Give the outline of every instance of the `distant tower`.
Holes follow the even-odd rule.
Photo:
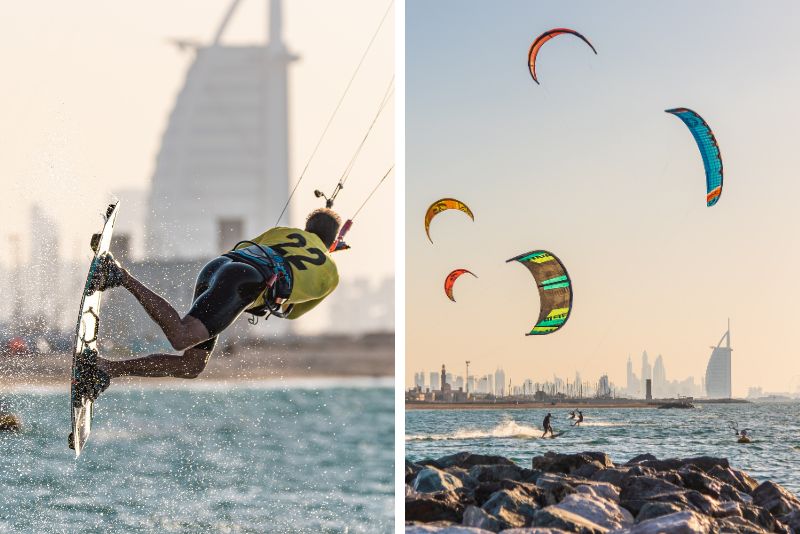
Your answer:
[[[630,394],[634,393],[638,391],[638,386],[636,377],[633,371],[633,367],[632,360],[629,354],[627,364],[627,373],[626,390]]]
[[[504,371],[500,368],[498,368],[495,373],[495,396],[502,397],[506,395],[505,380],[505,375]]]
[[[716,347],[710,347],[713,349],[707,367],[705,378],[705,383],[706,395],[710,398],[729,398],[732,396],[731,363],[731,356],[732,350],[730,340],[730,322],[728,319],[728,329],[723,335]],[[726,341],[726,347],[722,346],[723,341]]]
[[[431,372],[429,375],[430,385],[430,389],[431,391],[435,391],[440,389],[440,379],[439,374],[435,372]]]
[[[444,363],[442,366],[441,375],[441,389],[443,392],[446,388],[447,383],[446,378],[446,371]]]
[[[254,45],[228,45],[221,42],[225,29],[240,0],[233,0],[210,45],[187,44],[196,53],[173,108],[161,142],[149,198],[150,219],[146,221],[146,252],[149,257],[174,260],[200,259],[218,255],[239,240],[254,237],[275,223],[288,197],[289,182],[287,66],[297,58],[289,52],[282,38],[282,0],[270,0],[268,42]],[[288,222],[288,213],[279,222]],[[187,42],[178,42],[185,49]]]
[[[659,353],[655,361],[652,374],[653,384],[653,392],[656,397],[662,397],[665,395],[666,385],[666,372],[662,357]]]
[[[466,375],[465,373],[466,381],[465,388],[466,393],[469,393],[469,367],[470,361],[467,360],[465,363],[466,363]]]
[[[652,379],[652,371],[651,366],[649,362],[647,351],[643,351],[642,357],[641,380],[641,384],[644,385],[646,380]]]

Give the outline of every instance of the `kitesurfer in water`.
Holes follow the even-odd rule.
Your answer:
[[[546,437],[547,433],[549,432],[552,438],[553,436],[553,430],[550,422],[551,420],[551,415],[549,412],[545,417],[542,424],[544,431],[542,438]]]
[[[112,379],[123,376],[195,378],[203,371],[221,333],[244,311],[262,316],[267,312],[290,319],[296,319],[315,307],[335,289],[338,283],[338,271],[329,251],[337,240],[342,219],[328,207],[314,210],[308,217],[304,229],[281,227],[272,228],[250,241],[241,242],[232,250],[210,261],[200,272],[196,281],[193,302],[187,314],[182,316],[164,299],[148,288],[117,262],[110,253],[104,255],[90,287],[98,292],[121,285],[135,297],[154,321],[160,326],[173,348],[183,354],[153,354],[143,357],[113,362],[98,356],[96,365],[88,364],[81,374],[87,378],[81,381],[86,395],[94,399],[109,386]]]
[[[579,410],[577,410],[577,414],[578,414],[577,420],[573,424],[573,426],[577,426],[581,423],[583,422],[584,418],[582,412]]]

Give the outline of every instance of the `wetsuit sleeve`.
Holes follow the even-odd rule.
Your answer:
[[[311,300],[295,304],[292,311],[286,318],[289,319],[296,319],[303,315],[315,307],[321,302],[322,302],[323,298],[318,298],[320,299]]]

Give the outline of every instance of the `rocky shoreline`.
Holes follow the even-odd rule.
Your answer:
[[[759,483],[746,473],[731,467],[726,458],[704,457],[660,460],[648,454],[638,456],[623,464],[615,465],[606,453],[598,452],[563,454],[551,452],[532,458],[531,468],[525,468],[504,457],[461,452],[434,460],[406,461],[405,470],[406,493],[405,504],[406,534],[438,533],[453,534],[478,534],[496,532],[508,534],[552,534],[565,532],[653,534],[660,533],[800,533],[800,498],[779,485],[769,481]]]

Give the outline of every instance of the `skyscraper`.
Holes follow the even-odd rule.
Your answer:
[[[728,329],[723,335],[716,347],[710,347],[713,349],[708,363],[705,378],[706,393],[709,398],[730,398],[732,389],[731,382],[731,361],[730,326],[728,320]],[[726,347],[722,346],[723,341],[726,341]]]
[[[629,354],[627,364],[627,373],[626,390],[629,395],[633,395],[639,393],[639,381],[633,370],[633,366],[631,358]]]
[[[666,392],[666,373],[662,357],[659,353],[655,361],[653,369],[653,393],[656,398],[665,396]]]
[[[429,375],[429,381],[430,379],[429,385],[431,391],[435,391],[440,389],[440,377],[439,373],[435,372],[431,372]]]
[[[495,373],[495,396],[502,397],[506,395],[506,387],[505,382],[506,378],[503,369],[498,368]]]
[[[647,352],[643,350],[642,359],[641,376],[641,380],[640,384],[643,386],[646,382],[647,379],[652,379],[652,369],[649,361]],[[644,395],[645,391],[641,391],[641,394]]]

